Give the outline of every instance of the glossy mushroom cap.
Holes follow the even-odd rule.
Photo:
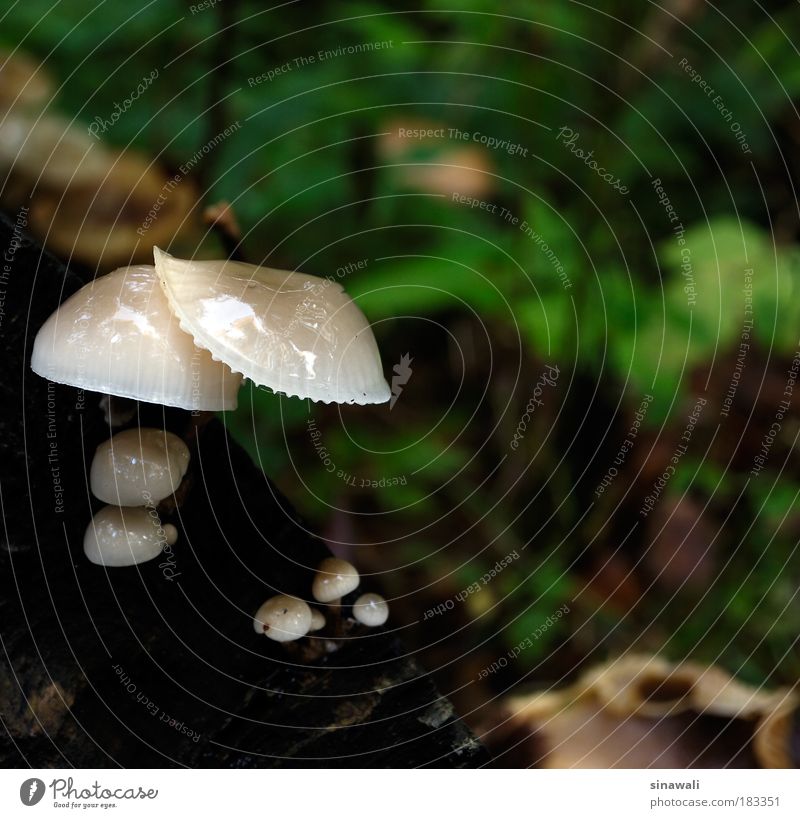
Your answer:
[[[92,563],[109,567],[124,567],[148,561],[159,556],[167,539],[167,534],[161,526],[158,516],[154,510],[142,507],[132,508],[123,508],[112,506],[106,506],[97,513],[87,528],[84,539],[84,553]]]
[[[638,715],[649,717],[657,717],[679,713],[691,707],[693,690],[700,672],[698,668],[691,665],[675,666],[658,656],[632,654],[613,659],[596,670],[591,683],[594,694],[609,712],[622,716]]]
[[[340,599],[347,594],[355,590],[359,586],[360,579],[357,569],[347,561],[336,558],[327,558],[320,563],[312,584],[312,594],[317,601],[323,603],[330,603]]]
[[[353,606],[353,616],[359,622],[369,627],[378,627],[382,625],[387,621],[389,613],[389,608],[385,599],[380,595],[373,593],[366,593],[358,597]]]
[[[310,630],[312,622],[312,610],[303,600],[284,595],[278,595],[267,600],[257,611],[254,618],[254,628],[257,633],[262,633],[272,640],[280,642],[293,641],[305,636]]]
[[[33,182],[42,183],[63,190],[73,184],[102,179],[110,164],[108,151],[84,129],[59,116],[21,113],[14,110],[6,116],[0,116],[0,167],[9,168]]]
[[[182,328],[203,348],[254,383],[288,395],[325,402],[366,404],[387,402],[392,395],[383,375],[377,344],[366,318],[337,282],[308,275],[228,261],[185,261],[154,249],[157,273]]]
[[[149,428],[137,428],[118,433],[97,448],[90,470],[90,484],[92,493],[99,499],[113,505],[126,506],[155,505],[175,491],[187,471],[190,458],[189,448],[178,436],[164,430]]]
[[[60,306],[43,325],[35,339],[31,367],[38,374],[52,381],[113,395],[192,410],[226,410],[235,408],[241,377],[194,345],[191,336],[181,330],[158,283],[154,268],[150,266],[135,266],[119,269],[85,286]]]

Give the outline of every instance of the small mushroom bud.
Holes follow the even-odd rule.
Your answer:
[[[84,538],[84,551],[87,557],[92,563],[109,567],[123,567],[145,562],[159,556],[169,536],[162,527],[158,516],[154,509],[107,506],[98,512],[88,526]]]
[[[153,245],[185,240],[192,245],[189,236],[193,228],[192,210],[197,200],[196,191],[186,178],[178,186],[166,184],[172,180],[148,158],[132,152],[117,153],[105,152],[98,157],[101,161],[91,174],[85,172],[70,181],[65,191],[63,184],[37,190],[31,201],[29,222],[31,232],[42,238],[47,247],[61,257],[79,261],[87,266],[105,272],[125,264],[152,262]],[[75,174],[76,160],[67,163],[66,158],[57,165]],[[158,200],[158,218],[153,218],[153,205]],[[56,166],[50,162],[47,166],[51,176]],[[100,147],[92,136],[93,152]],[[50,149],[42,148],[46,157]]]
[[[377,344],[367,319],[338,282],[309,275],[229,261],[181,260],[155,248],[154,253],[157,274],[182,329],[190,334],[198,346],[257,384],[285,394],[324,402],[367,404],[388,402],[392,394],[384,378]]]
[[[178,536],[178,530],[174,525],[170,524],[165,524],[163,527],[165,538],[168,545],[173,545],[177,542]]]
[[[279,642],[285,642],[297,640],[309,633],[312,621],[312,610],[305,601],[285,595],[278,595],[267,600],[257,611],[254,618],[254,628],[257,633],[262,633],[272,640]]]
[[[388,604],[384,598],[377,594],[373,593],[366,593],[358,597],[353,606],[353,616],[359,622],[369,627],[377,627],[382,625],[388,620],[389,610]]]
[[[312,615],[311,624],[309,628],[309,632],[315,632],[320,630],[325,627],[326,621],[322,613],[316,609],[312,609]]]
[[[133,266],[117,270],[86,285],[64,302],[46,321],[35,338],[31,362],[33,371],[49,380],[107,394],[193,410],[226,410],[235,408],[241,377],[194,345],[191,336],[181,330],[160,287],[153,266]]]
[[[312,586],[312,594],[317,601],[323,603],[334,603],[358,587],[360,579],[357,569],[347,561],[336,558],[327,558],[319,564]]]
[[[187,470],[190,458],[189,449],[181,439],[172,433],[153,428],[137,428],[118,433],[98,447],[91,465],[90,478],[91,491],[99,499],[109,504],[123,506],[135,506],[157,504],[176,490]]]

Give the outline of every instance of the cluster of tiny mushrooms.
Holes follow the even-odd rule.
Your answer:
[[[155,248],[155,266],[138,265],[121,268],[90,282],[59,306],[39,330],[34,343],[31,368],[46,379],[113,396],[200,412],[235,409],[242,378],[286,395],[326,402],[365,404],[387,402],[391,395],[383,374],[376,341],[365,316],[336,281],[232,261],[181,260]],[[156,558],[179,539],[174,524],[161,525],[157,505],[176,494],[189,469],[190,451],[184,439],[162,429],[136,428],[116,433],[97,448],[90,470],[90,489],[106,505],[93,518],[84,536],[84,551],[90,562],[107,567],[130,566]],[[325,626],[324,616],[299,598],[279,595],[267,600],[254,616],[255,630],[280,643],[298,639]],[[342,597],[358,588],[360,574],[346,561],[329,557],[318,566],[312,589],[313,598],[339,612]],[[354,620],[368,626],[381,626],[388,617],[388,603],[377,594],[365,593],[351,606]]]

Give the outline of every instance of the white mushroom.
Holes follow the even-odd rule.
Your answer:
[[[170,546],[176,544],[178,537],[178,530],[174,525],[170,524],[165,524],[163,527],[164,534],[166,542]]]
[[[90,484],[92,493],[103,502],[121,506],[155,505],[175,491],[186,473],[190,458],[189,449],[181,439],[172,433],[153,428],[137,428],[118,433],[97,448],[90,470]]]
[[[108,152],[99,156],[100,162],[93,175],[76,173],[74,160],[62,159],[59,164],[76,176],[65,190],[63,185],[37,189],[30,206],[29,225],[30,231],[43,239],[47,247],[62,256],[78,261],[91,268],[106,271],[127,264],[152,264],[152,249],[154,245],[189,237],[196,220],[197,191],[189,179],[185,179],[177,186],[170,185],[166,196],[165,187],[174,180],[149,157],[128,150],[119,154]],[[155,201],[159,202],[157,219],[152,217]],[[93,151],[100,147],[93,137]]]
[[[99,407],[103,413],[105,422],[111,427],[115,428],[123,426],[129,423],[135,417],[137,407],[135,402],[128,399],[116,397],[106,394],[100,398]]]
[[[337,282],[312,276],[229,261],[180,260],[154,248],[156,270],[181,327],[214,356],[257,384],[288,395],[326,402],[367,404],[387,402],[392,395],[383,375],[377,343],[363,314]]]
[[[317,601],[323,603],[336,603],[344,596],[353,591],[359,586],[360,579],[357,569],[347,561],[331,557],[322,561],[318,567],[312,586],[312,594]]]
[[[254,617],[254,628],[257,633],[262,633],[274,641],[283,642],[296,640],[304,636],[309,632],[312,622],[312,612],[307,603],[294,597],[283,595],[279,595],[269,599],[261,605]]]
[[[359,622],[369,627],[377,627],[382,625],[387,621],[389,613],[389,608],[385,599],[381,596],[375,593],[366,593],[358,597],[353,606],[353,616]]]
[[[35,339],[31,367],[38,374],[53,381],[118,396],[194,410],[222,410],[235,408],[241,377],[194,345],[191,336],[181,330],[157,281],[154,268],[150,266],[134,266],[120,269],[85,286],[60,306],[43,325]]]
[[[88,526],[84,538],[84,551],[88,559],[93,563],[110,567],[123,567],[145,562],[159,556],[167,539],[167,535],[161,525],[157,514],[154,509],[107,506],[98,512]]]
[[[309,628],[309,632],[315,632],[320,630],[325,627],[326,621],[322,613],[316,609],[312,609],[312,614],[311,623]]]

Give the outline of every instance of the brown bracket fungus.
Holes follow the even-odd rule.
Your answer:
[[[324,615],[318,609],[312,609],[311,623],[309,628],[309,632],[316,632],[324,628],[326,623]]]
[[[92,563],[109,567],[124,567],[152,560],[160,555],[171,534],[162,527],[157,514],[153,508],[106,506],[98,512],[88,526],[84,539],[84,553]]]
[[[135,428],[118,433],[97,448],[90,470],[90,484],[92,493],[99,499],[112,505],[125,506],[154,505],[174,493],[187,471],[190,458],[189,450],[184,441],[172,433],[153,428]]]
[[[305,601],[285,595],[278,595],[264,602],[255,614],[254,621],[254,628],[257,633],[262,633],[274,641],[283,642],[293,641],[301,638],[307,634],[311,628],[312,622],[312,610]]]

